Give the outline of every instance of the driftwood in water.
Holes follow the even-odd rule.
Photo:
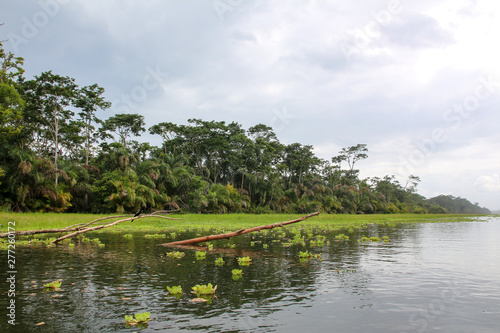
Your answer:
[[[16,231],[15,234],[16,236],[25,235],[29,235],[45,233],[56,233],[76,231],[80,230],[85,227],[87,226],[106,219],[126,217],[131,216],[129,215],[123,215],[119,216],[111,216],[97,219],[87,223],[83,223],[70,226],[64,228],[56,229],[44,229],[34,230],[20,231]],[[0,238],[8,237],[9,233],[2,233],[1,235],[0,233]]]
[[[233,232],[215,235],[205,236],[186,240],[167,243],[159,245],[166,246],[189,245],[209,241],[221,239],[226,239],[237,236],[266,229],[272,229],[278,227],[282,227],[286,225],[303,221],[309,218],[314,216],[319,215],[319,212],[315,212],[297,219],[284,222],[276,223],[268,225],[254,227],[245,229],[241,229]]]
[[[58,238],[55,240],[51,242],[53,243],[57,243],[67,238],[69,238],[86,232],[93,231],[113,226],[122,222],[123,222],[144,218],[151,217],[155,217],[172,220],[182,220],[179,218],[172,218],[159,215],[153,213],[153,214],[144,215],[129,217],[129,218],[116,221],[109,224],[96,226],[83,229],[74,232]]]
[[[156,211],[148,215],[134,216],[129,215],[125,215],[109,216],[97,219],[87,223],[82,223],[69,226],[64,228],[54,229],[41,229],[37,230],[17,231],[15,233],[16,236],[26,235],[30,235],[46,233],[53,233],[76,232],[69,235],[76,235],[81,233],[104,228],[123,222],[127,221],[141,218],[146,217],[157,217],[166,219],[177,220],[181,219],[172,218],[159,215],[160,214],[166,214],[177,211],[176,210],[170,211],[162,210],[164,211]],[[129,217],[126,219],[114,222],[110,224],[102,224],[91,227],[87,227],[101,221],[109,219],[122,218],[125,217]],[[9,236],[12,232],[8,233],[4,233],[0,234],[0,238],[4,238]],[[58,242],[59,240],[54,241]]]

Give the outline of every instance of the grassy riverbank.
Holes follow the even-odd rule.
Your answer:
[[[287,221],[302,216],[297,214],[264,214],[260,215],[248,214],[223,214],[219,215],[197,214],[183,214],[181,215],[169,215],[170,217],[181,218],[181,220],[167,220],[159,218],[145,218],[129,222],[124,222],[105,230],[118,232],[140,230],[154,230],[158,231],[180,229],[221,229],[230,230]],[[447,214],[385,214],[363,215],[347,215],[321,214],[299,224],[322,226],[329,229],[339,229],[351,226],[360,226],[372,223],[415,223],[438,222],[452,222],[468,220],[475,220],[479,215]],[[86,223],[108,215],[47,213],[0,213],[0,232],[7,232],[8,222],[15,221],[15,230],[57,229],[80,223]],[[116,219],[105,220],[110,223]]]

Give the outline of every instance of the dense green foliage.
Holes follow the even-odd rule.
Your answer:
[[[393,177],[360,179],[356,163],[368,158],[368,148],[364,143],[345,148],[329,160],[320,159],[314,155],[312,146],[295,143],[287,145],[280,142],[272,128],[260,123],[244,131],[241,124],[189,119],[187,126],[166,122],[149,127],[149,133],[162,137],[162,147],[156,147],[133,140],[146,131],[144,117],[138,114],[116,114],[105,120],[98,119],[95,112],[107,109],[112,105],[103,98],[104,89],[95,84],[80,88],[73,78],[60,76],[47,71],[29,80],[24,77],[22,67],[24,60],[4,51],[0,43],[0,137],[2,141],[0,152],[0,204],[3,210],[20,211],[97,213],[134,212],[140,208],[159,209],[178,207],[187,212],[214,213],[240,212],[259,213],[305,213],[316,211],[331,213],[416,213],[439,212],[439,203],[427,201],[415,191],[420,179],[411,174],[404,185]]]
[[[480,207],[478,203],[473,204],[465,198],[457,197],[450,195],[442,195],[426,200],[432,205],[430,210],[435,213],[439,213],[443,212],[443,208],[447,212],[452,213],[456,213],[460,214],[464,213],[479,214],[489,214],[491,213],[488,209]]]

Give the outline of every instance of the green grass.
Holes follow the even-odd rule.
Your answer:
[[[219,214],[215,215],[203,214],[183,214],[169,216],[179,218],[183,220],[167,220],[159,218],[147,218],[136,220],[132,222],[124,222],[106,229],[106,232],[114,231],[119,232],[139,231],[170,232],[180,229],[196,229],[200,232],[217,229],[217,232],[228,232],[244,228],[281,222],[298,218],[301,214],[264,214],[260,215],[246,214]],[[455,222],[469,220],[475,220],[478,215],[448,214],[386,214],[364,215],[345,215],[321,214],[305,221],[289,225],[284,228],[299,228],[321,227],[333,230],[362,227],[371,223],[380,224],[414,223],[425,222]],[[8,221],[16,221],[15,229],[19,231],[25,230],[52,229],[62,228],[79,223],[86,223],[98,218],[104,217],[107,215],[51,213],[9,213],[1,212],[0,216],[1,232],[7,232]],[[109,219],[102,222],[110,223],[116,220]]]

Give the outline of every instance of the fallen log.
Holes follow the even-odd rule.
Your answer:
[[[20,231],[16,231],[15,234],[16,236],[23,235],[29,235],[45,233],[50,233],[67,232],[79,230],[79,228],[69,228],[71,229],[65,228],[61,228],[63,229],[46,229],[34,230]],[[0,233],[0,238],[4,238],[9,236],[9,233],[2,233],[1,235]]]
[[[169,246],[186,245],[195,244],[203,242],[221,239],[229,239],[229,238],[249,233],[259,231],[265,229],[272,229],[278,227],[282,227],[286,225],[303,221],[309,218],[320,214],[316,212],[301,217],[297,219],[284,222],[276,223],[268,225],[260,226],[238,230],[233,232],[221,234],[206,236],[190,239],[162,244],[158,245],[165,246]]]
[[[113,226],[122,222],[138,219],[150,217],[160,218],[172,220],[182,220],[179,218],[172,218],[159,215],[149,214],[147,215],[134,216],[129,218],[116,221],[109,224],[96,226],[83,229],[77,231],[58,238],[55,240],[51,242],[53,243],[57,243],[67,238],[69,238],[86,232],[93,231]]]
[[[74,225],[69,226],[64,228],[54,229],[43,229],[35,230],[19,231],[15,231],[15,236],[27,235],[31,235],[45,233],[54,233],[69,232],[76,231],[80,230],[85,227],[93,224],[100,221],[107,219],[127,217],[131,215],[122,215],[120,216],[110,216],[102,218],[97,219],[87,223],[82,223]],[[0,238],[4,238],[9,236],[9,233],[0,233]]]
[[[16,231],[13,233],[17,236],[32,235],[36,234],[49,233],[78,232],[76,234],[90,231],[108,227],[117,224],[113,222],[113,223],[105,225],[103,224],[89,228],[88,226],[107,219],[112,219],[126,217],[130,218],[118,221],[118,223],[143,217],[155,217],[173,220],[182,220],[179,218],[172,218],[159,215],[157,214],[167,214],[173,211],[157,211],[147,215],[143,215],[139,217],[136,217],[129,215],[109,216],[97,219],[87,223],[82,223],[69,226],[64,228],[54,229],[40,229],[36,230]],[[5,238],[12,234],[12,231],[8,233],[1,233],[0,238]]]

